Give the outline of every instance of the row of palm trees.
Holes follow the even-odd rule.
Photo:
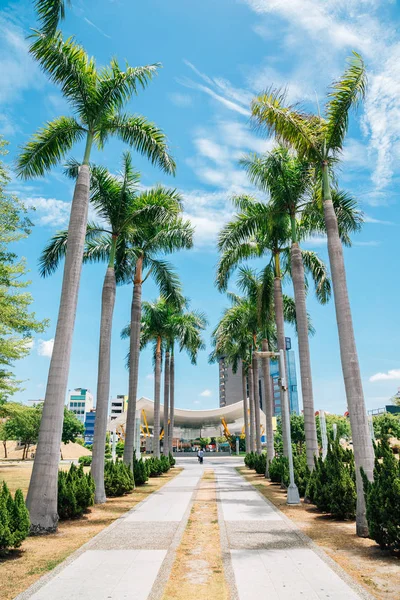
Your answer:
[[[37,450],[27,498],[33,532],[40,533],[56,530],[57,524],[57,478],[63,414],[82,265],[83,260],[105,260],[108,266],[103,287],[96,424],[93,471],[97,484],[96,501],[104,501],[104,489],[101,485],[107,408],[109,394],[111,325],[116,282],[133,276],[132,331],[131,337],[130,406],[134,407],[136,395],[139,343],[137,327],[141,312],[141,287],[144,281],[143,268],[149,267],[150,274],[160,282],[162,291],[169,293],[171,268],[157,255],[192,245],[192,230],[189,223],[182,220],[180,195],[172,190],[158,188],[146,193],[138,193],[138,175],[133,171],[129,155],[125,154],[122,178],[114,178],[103,169],[90,165],[93,144],[100,151],[111,137],[116,137],[146,157],[166,173],[175,174],[175,163],[169,151],[165,133],[143,116],[124,112],[124,108],[131,98],[147,87],[159,68],[159,64],[121,69],[115,58],[107,67],[98,68],[95,60],[72,38],[65,40],[57,27],[65,8],[63,0],[35,0],[40,29],[33,34],[30,52],[51,81],[59,87],[71,110],[69,115],[59,117],[44,125],[23,148],[17,162],[17,173],[24,179],[43,176],[53,167],[59,164],[77,143],[84,141],[85,147],[82,161],[69,163],[68,172],[76,179],[68,230],[51,242],[43,258],[43,272],[47,273],[56,267],[61,256],[65,257],[62,289],[53,352],[50,364]],[[87,226],[88,207],[90,195],[106,224]],[[129,416],[132,422],[132,407]]]
[[[261,194],[266,194],[266,201],[245,195],[233,198],[236,214],[219,235],[220,258],[217,270],[216,285],[221,290],[226,290],[231,276],[238,266],[253,258],[267,257],[268,265],[259,273],[240,267],[238,285],[245,295],[239,298],[229,293],[232,305],[223,315],[214,333],[214,350],[211,360],[223,355],[235,369],[241,360],[243,371],[243,398],[248,388],[250,421],[249,428],[249,449],[260,451],[257,351],[272,348],[285,349],[284,320],[295,322],[298,338],[308,466],[312,469],[318,451],[309,343],[310,323],[306,308],[307,276],[313,279],[317,298],[322,304],[327,302],[333,290],[337,320],[343,374],[352,431],[357,477],[357,533],[362,536],[368,535],[363,488],[360,471],[361,466],[369,478],[373,475],[374,454],[369,432],[346,280],[342,245],[350,245],[350,235],[361,228],[362,217],[353,198],[338,188],[335,173],[347,131],[350,110],[364,98],[366,82],[364,63],[358,54],[354,53],[341,79],[333,84],[326,103],[324,116],[310,114],[287,104],[285,92],[271,88],[253,100],[251,107],[253,121],[260,131],[275,135],[276,149],[263,155],[252,154],[243,158],[241,164]],[[327,236],[331,282],[326,267],[316,254],[301,248],[302,241],[321,232]],[[272,394],[268,372],[268,360],[264,358],[267,433],[272,431]],[[288,314],[289,303],[282,293],[282,279],[291,279],[294,292],[293,310]],[[273,456],[272,434],[268,444],[268,460]],[[288,435],[283,426],[284,451],[287,452]],[[282,398],[282,420],[285,424],[285,406]],[[247,421],[247,409],[245,405],[245,425]]]

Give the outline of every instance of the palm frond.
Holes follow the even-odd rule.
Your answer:
[[[305,272],[311,276],[314,282],[316,297],[321,304],[326,304],[330,299],[332,290],[331,287],[331,282],[326,264],[325,264],[315,252],[307,250],[301,250]]]
[[[327,150],[341,151],[348,128],[349,118],[349,113],[351,109],[357,107],[358,103],[364,98],[366,93],[367,79],[365,66],[362,58],[357,52],[353,52],[351,57],[348,60],[348,66],[343,75],[337,82],[333,84],[332,89],[328,97],[329,99],[326,108],[327,118],[326,141]]]
[[[36,0],[34,5],[39,19],[41,32],[48,37],[52,37],[56,32],[59,22],[65,19],[65,10],[66,4],[71,5],[71,0]]]
[[[102,121],[99,137],[100,144],[103,144],[109,135],[114,135],[120,139],[125,143],[136,149],[139,153],[148,157],[152,164],[156,164],[166,173],[174,174],[176,167],[175,162],[169,152],[165,134],[153,123],[149,121],[144,117],[139,115],[117,114],[111,114]]]
[[[16,169],[18,177],[25,179],[43,176],[47,170],[59,163],[76,142],[82,140],[86,133],[84,128],[80,126],[74,118],[62,116],[52,121],[47,123],[45,127],[39,130],[23,148],[17,160]]]
[[[185,303],[185,299],[182,293],[182,287],[179,277],[172,267],[172,265],[166,261],[153,258],[147,258],[146,263],[151,268],[151,274],[154,279],[162,297],[172,305],[178,308],[182,307]]]
[[[64,230],[56,233],[50,240],[43,250],[39,259],[39,272],[42,277],[46,277],[54,273],[57,269],[61,260],[65,257],[67,246],[68,230]]]
[[[298,152],[299,156],[312,156],[316,159],[323,160],[319,147],[318,133],[319,135],[323,123],[317,118],[311,119],[308,114],[303,113],[291,106],[285,106],[286,100],[286,92],[283,90],[275,89],[271,87],[262,94],[253,99],[251,106],[253,120],[260,130],[264,130],[269,134],[274,133],[279,141],[283,143],[288,143]]]

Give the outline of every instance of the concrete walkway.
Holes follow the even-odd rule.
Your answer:
[[[215,469],[217,481],[217,496],[219,503],[219,520],[226,572],[233,600],[323,600],[355,600],[369,596],[357,590],[353,582],[320,550],[235,471],[235,465],[244,463],[235,459],[214,457],[206,460],[201,467],[194,458],[182,459],[177,463],[185,468],[183,472],[86,544],[49,574],[42,578],[25,592],[19,595],[16,600],[153,600],[160,599],[173,562],[175,550],[179,543],[189,517],[193,495],[205,467]]]

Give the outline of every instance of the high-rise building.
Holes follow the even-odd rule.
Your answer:
[[[110,414],[110,419],[115,419],[127,410],[128,396],[126,395],[117,395],[116,398],[111,399]]]
[[[231,366],[226,363],[225,357],[221,357],[219,360],[219,403],[221,407],[238,402],[242,400],[242,388],[241,365],[240,364],[236,373],[234,373]]]
[[[237,373],[234,373],[223,357],[219,361],[219,393],[220,407],[232,404],[242,400],[241,364],[239,364]],[[290,410],[291,413],[299,414],[299,408],[297,382],[295,354],[291,347],[290,338],[286,338],[287,373]],[[279,381],[279,366],[276,360],[270,360],[271,385],[273,392],[274,405],[273,410],[274,417],[281,415],[281,401]],[[265,413],[264,377],[260,363],[258,376],[259,384],[259,390],[260,406]]]
[[[93,408],[93,396],[90,391],[90,390],[82,388],[76,388],[68,392],[68,409],[72,411],[79,420],[83,423],[85,423],[86,414],[90,412]]]

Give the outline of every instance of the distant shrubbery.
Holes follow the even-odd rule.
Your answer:
[[[367,509],[366,513],[369,529],[370,537],[376,541],[382,549],[389,549],[393,551],[400,550],[400,463],[395,457],[387,440],[383,437],[381,442],[376,447],[376,453],[374,473],[374,481],[370,483],[362,470]]]
[[[160,458],[152,457],[148,458],[145,462],[148,472],[149,477],[156,477],[160,476],[164,473],[168,472],[171,467],[170,460],[167,456],[161,455]]]
[[[92,462],[92,456],[90,455],[86,455],[88,456],[83,456],[79,457],[78,462],[83,466],[91,466]]]
[[[142,458],[138,459],[137,460],[136,455],[134,452],[133,463],[133,471],[135,483],[137,486],[144,485],[148,480],[149,476],[148,469],[145,462]]]
[[[310,473],[308,468],[306,459],[305,446],[299,449],[299,451],[294,445],[293,450],[293,458],[295,477],[295,482],[299,490],[299,495],[304,496]],[[280,483],[286,487],[289,485],[289,468],[288,459],[283,456],[277,456],[270,462],[268,471],[271,482]],[[266,453],[258,454],[253,452],[246,455],[245,459],[245,463],[249,468],[255,470],[259,475],[264,475],[266,471]]]
[[[107,461],[105,465],[104,476],[105,491],[107,497],[112,497],[121,496],[134,490],[135,484],[134,476],[130,468],[121,461],[111,462],[113,461]]]
[[[70,519],[82,516],[85,511],[94,504],[94,494],[95,486],[94,481],[90,474],[85,474],[82,463],[78,468],[72,463],[69,471],[59,471],[58,476],[58,514],[60,519]]]
[[[10,548],[15,548],[19,547],[24,539],[28,536],[30,527],[29,514],[24,501],[23,495],[20,489],[16,490],[14,500],[5,482],[4,481],[0,491],[0,551]]]

